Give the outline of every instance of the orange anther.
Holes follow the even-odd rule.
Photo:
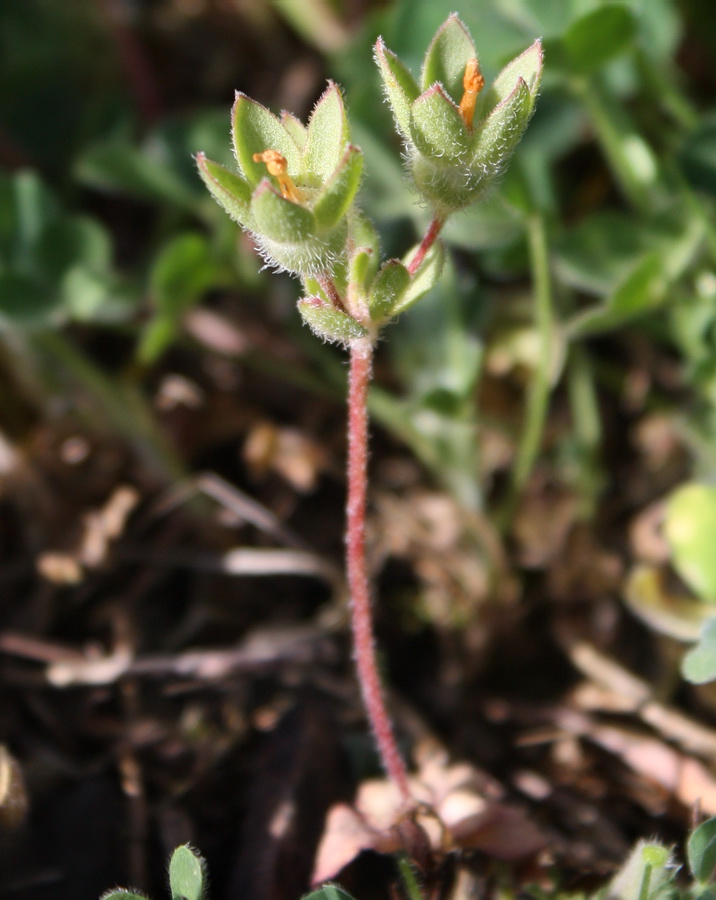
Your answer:
[[[468,61],[465,70],[463,81],[464,92],[459,106],[459,110],[465,124],[468,129],[472,128],[477,96],[484,86],[485,82],[484,78],[480,70],[478,60],[474,58]]]
[[[253,153],[253,160],[256,162],[261,162],[265,163],[269,174],[277,178],[283,197],[297,203],[301,203],[303,198],[291,178],[287,173],[287,161],[280,152],[272,149],[268,149],[260,153]]]

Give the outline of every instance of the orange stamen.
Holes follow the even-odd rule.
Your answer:
[[[465,124],[468,129],[472,128],[477,96],[484,86],[485,82],[484,78],[480,70],[478,60],[474,58],[468,61],[466,67],[463,82],[464,93],[459,106],[459,110]]]
[[[253,153],[253,160],[256,162],[261,162],[265,163],[269,174],[277,178],[283,197],[295,203],[301,203],[303,199],[298,189],[287,172],[287,161],[280,152],[272,149],[268,149],[260,153]]]

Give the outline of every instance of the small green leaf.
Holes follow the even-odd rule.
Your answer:
[[[410,134],[417,149],[426,156],[447,160],[458,158],[466,153],[472,136],[468,131],[457,107],[440,85],[435,85],[419,97],[414,103],[411,110],[411,123]]]
[[[298,147],[287,130],[276,116],[263,106],[238,91],[232,113],[232,129],[235,155],[241,172],[252,188],[258,185],[267,172],[264,163],[253,161],[253,155],[269,149],[277,151],[285,158],[289,176],[296,178],[300,168],[300,153]]]
[[[695,483],[688,483],[676,489],[667,500],[664,533],[672,553],[672,564],[681,577],[702,600],[716,602],[716,556],[713,551],[716,544],[716,487]]]
[[[393,312],[399,305],[410,283],[410,276],[406,267],[400,260],[392,259],[385,262],[378,273],[371,287],[368,302],[371,317],[374,322],[379,323],[389,320],[393,316]]]
[[[255,232],[271,240],[283,243],[300,243],[315,235],[315,220],[311,211],[306,208],[283,197],[273,188],[268,180],[264,180],[257,189],[251,201],[251,210]]]
[[[442,272],[445,259],[444,247],[440,241],[436,241],[428,252],[425,258],[415,274],[411,279],[410,283],[401,300],[393,309],[392,315],[397,316],[406,310],[420,299],[435,286]],[[414,253],[415,249],[404,257],[403,262],[407,266]]]
[[[203,153],[198,153],[196,159],[199,174],[213,197],[232,219],[243,227],[247,227],[249,220],[249,205],[251,194],[250,188],[246,181],[219,164],[207,159]]]
[[[626,274],[602,306],[577,314],[567,325],[566,331],[571,339],[587,337],[621,327],[631,321],[659,307],[665,301],[668,283],[664,269],[664,254],[654,251],[639,259]]]
[[[707,620],[704,624],[697,644],[683,658],[681,668],[683,677],[691,683],[700,684],[716,681],[716,617]]]
[[[216,266],[212,257],[208,240],[203,234],[188,232],[174,237],[164,245],[156,256],[149,277],[151,295],[155,307],[165,315],[176,317],[184,313],[188,307],[199,300],[204,292],[216,282]]]
[[[698,882],[705,883],[712,882],[716,874],[716,816],[698,825],[690,834],[687,844],[687,852],[690,869],[694,877]]]
[[[375,56],[385,88],[386,94],[399,130],[404,138],[409,139],[410,135],[410,109],[412,104],[421,93],[417,83],[408,69],[396,55],[385,46],[381,36],[376,43]]]
[[[562,42],[573,71],[583,75],[587,75],[597,71],[606,63],[620,54],[632,44],[636,30],[636,24],[632,12],[626,5],[619,3],[606,3],[582,16],[572,23],[563,35]]]
[[[202,857],[194,851],[187,844],[176,848],[171,857],[169,868],[170,888],[172,900],[203,900],[205,895],[204,882],[204,865]]]
[[[346,150],[338,167],[317,198],[313,206],[313,212],[319,229],[329,229],[334,227],[347,212],[354,200],[360,184],[363,168],[363,153],[356,147],[349,145]]]
[[[330,178],[341,161],[349,138],[349,129],[342,96],[340,89],[334,82],[329,82],[329,86],[316,104],[308,124],[306,144],[302,164],[302,171],[306,180],[310,183],[315,179],[318,186]]]
[[[341,311],[329,306],[318,298],[304,298],[298,302],[298,309],[304,321],[316,335],[327,341],[341,343],[346,345],[355,340],[367,336],[367,330],[353,318]]]
[[[477,57],[476,49],[468,30],[456,13],[452,13],[437,31],[427,50],[421,73],[421,88],[423,92],[436,83],[440,83],[455,102],[459,103],[463,93],[463,78],[468,60]]]

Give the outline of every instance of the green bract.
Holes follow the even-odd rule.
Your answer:
[[[539,40],[505,67],[490,88],[479,95],[473,120],[461,113],[460,106],[464,91],[463,79],[468,61],[477,59],[477,53],[469,32],[456,14],[451,14],[435,35],[424,58],[420,86],[398,57],[387,48],[381,37],[377,42],[375,55],[398,129],[406,143],[409,168],[415,184],[441,218],[476,201],[504,170],[532,115],[541,77],[543,55]]]
[[[331,271],[344,249],[346,240],[346,217],[359,187],[363,162],[362,151],[350,144],[348,123],[340,90],[332,81],[318,102],[306,127],[291,115],[284,113],[280,119],[263,106],[241,93],[237,93],[232,113],[233,150],[240,170],[238,175],[198,153],[197,164],[201,176],[212,195],[233,219],[252,234],[268,264],[301,275]],[[267,165],[255,158],[269,150],[276,151],[285,162],[285,175],[295,188],[296,197],[287,196],[278,176],[267,174]]]

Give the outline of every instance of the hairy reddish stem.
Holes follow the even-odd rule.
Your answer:
[[[387,711],[378,670],[372,620],[370,593],[365,550],[365,522],[367,489],[368,425],[367,399],[372,370],[373,343],[370,337],[351,343],[348,400],[348,482],[346,544],[347,576],[351,599],[351,617],[356,665],[364,704],[385,770],[398,789],[405,804],[411,806],[412,800],[405,763],[398,749],[391,720]]]
[[[408,266],[408,271],[411,277],[413,277],[423,262],[428,252],[435,242],[444,224],[445,220],[435,214],[423,239],[414,256]]]

